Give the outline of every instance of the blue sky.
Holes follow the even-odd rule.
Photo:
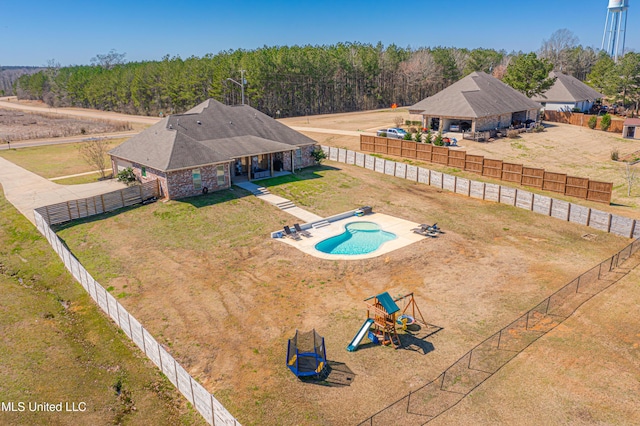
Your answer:
[[[326,0],[309,3],[297,1],[202,1],[190,0],[122,1],[82,1],[30,0],[23,2],[4,0],[0,10],[0,66],[19,65],[43,66],[52,58],[63,65],[86,64],[98,53],[106,53],[112,49],[125,54],[128,61],[159,60],[165,55],[187,57],[238,49],[250,50],[267,45],[317,45],[350,42],[394,44],[404,47],[452,46],[457,47],[534,51],[557,29],[566,28],[573,32],[584,46],[600,47],[606,15],[608,0],[584,0],[580,1],[540,0],[533,2],[520,2],[512,0],[404,1],[342,1]],[[635,10],[631,1],[627,31],[627,49],[640,50],[640,35],[637,25],[640,19],[640,2]]]

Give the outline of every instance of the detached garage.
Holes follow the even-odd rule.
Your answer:
[[[409,113],[422,115],[423,127],[442,132],[451,131],[467,131],[476,132],[497,130],[527,123],[536,122],[541,105],[492,76],[482,72],[474,72],[436,94],[421,101],[409,108]]]

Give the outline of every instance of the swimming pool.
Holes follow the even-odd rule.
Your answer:
[[[383,244],[388,241],[396,239],[398,237],[393,233],[382,230],[376,223],[363,221],[359,222],[352,222],[346,225],[344,233],[328,238],[316,244],[315,249],[321,252],[329,254],[350,255],[358,255],[370,253],[376,250]]]

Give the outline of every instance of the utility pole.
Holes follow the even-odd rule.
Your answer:
[[[245,86],[246,81],[244,77],[244,73],[247,71],[243,69],[239,71],[241,72],[241,82],[239,82],[231,78],[226,79],[240,86],[241,88],[241,93],[242,105],[246,104],[245,103],[244,84]]]

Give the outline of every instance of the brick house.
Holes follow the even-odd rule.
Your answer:
[[[268,177],[279,171],[292,171],[315,164],[312,153],[316,148],[316,142],[247,105],[231,106],[210,99],[184,113],[169,116],[110,151],[113,175],[130,166],[140,181],[158,180],[164,197],[168,199],[176,199],[228,188],[232,183]]]
[[[422,126],[439,132],[454,131],[464,131],[479,132],[507,128],[514,124],[525,123],[529,120],[537,121],[541,105],[492,76],[482,72],[473,72],[450,86],[410,107],[409,113],[422,115]]]

